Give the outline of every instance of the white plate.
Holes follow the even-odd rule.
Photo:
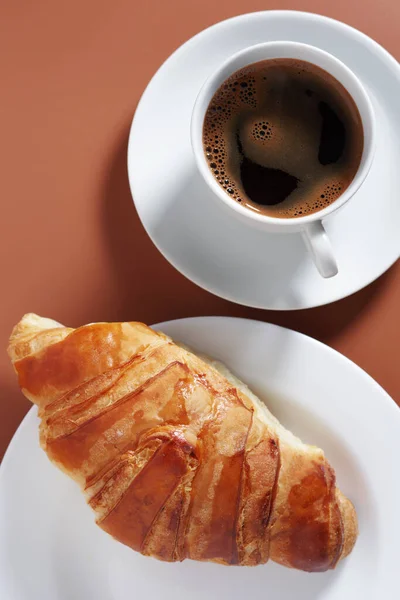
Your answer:
[[[138,214],[151,239],[160,251],[178,270],[195,283],[217,295],[242,304],[261,308],[283,310],[307,308],[332,302],[355,292],[373,281],[389,268],[400,255],[400,209],[398,176],[400,160],[400,66],[378,43],[353,28],[322,16],[289,11],[269,11],[245,15],[222,22],[200,33],[183,45],[163,64],[146,89],[135,114],[129,142],[128,165],[131,188]],[[312,44],[333,54],[344,62],[359,76],[371,95],[376,109],[378,127],[377,152],[372,169],[363,187],[343,210],[324,221],[339,263],[339,275],[329,280],[320,277],[306,252],[299,234],[267,234],[240,222],[220,205],[197,171],[191,149],[189,128],[192,108],[201,85],[217,66],[235,52],[254,44],[273,40],[290,40]]]
[[[308,442],[321,446],[336,470],[338,483],[342,490],[355,504],[359,519],[360,535],[353,552],[335,571],[321,574],[310,574],[288,569],[272,563],[254,568],[224,566],[188,561],[178,564],[170,564],[143,557],[115,541],[94,525],[92,513],[76,485],[52,465],[38,445],[38,419],[33,408],[24,420],[9,447],[0,472],[0,599],[5,600],[123,600],[138,598],[173,600],[239,600],[263,597],[273,600],[391,600],[399,597],[399,555],[400,515],[399,511],[400,483],[398,462],[400,455],[400,411],[379,385],[353,363],[324,345],[296,332],[260,322],[220,317],[205,317],[168,322],[159,326],[167,334],[223,361],[261,396],[283,424]]]

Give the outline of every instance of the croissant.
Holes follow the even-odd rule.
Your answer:
[[[141,323],[96,323],[73,329],[33,314],[26,314],[13,330],[8,351],[24,395],[39,407],[41,445],[53,462],[80,485],[100,527],[122,543],[143,554],[167,561],[181,561],[186,558],[232,565],[258,565],[271,559],[283,565],[307,571],[324,571],[332,568],[352,550],[357,536],[357,522],[354,507],[335,485],[335,473],[319,448],[304,444],[281,425],[256,396],[221,365],[199,357]]]

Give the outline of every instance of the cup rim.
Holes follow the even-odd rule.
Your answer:
[[[197,166],[204,179],[215,195],[229,207],[245,217],[264,224],[277,225],[288,228],[299,229],[314,221],[323,219],[343,206],[358,190],[367,176],[371,166],[375,149],[375,116],[371,101],[361,81],[349,67],[333,55],[313,45],[290,41],[273,41],[252,45],[235,53],[227,59],[206,79],[197,96],[193,107],[190,128],[191,143]],[[300,49],[323,57],[341,69],[352,82],[352,90],[344,86],[353,99],[359,111],[363,126],[364,140],[364,145],[360,163],[351,183],[337,199],[325,208],[305,216],[285,218],[270,216],[250,210],[237,202],[222,189],[213,177],[206,160],[203,145],[203,127],[205,113],[214,93],[229,75],[220,82],[221,74],[240,59],[259,50],[273,48],[293,48],[294,55],[283,57],[303,60],[315,64],[313,60],[297,56],[295,51]],[[238,69],[269,58],[252,60],[239,67],[233,68],[231,75]],[[355,100],[352,91],[356,88],[362,100],[362,110],[360,110],[360,103]],[[365,133],[367,129],[369,134],[369,144],[365,144]],[[327,68],[319,66],[336,78]]]

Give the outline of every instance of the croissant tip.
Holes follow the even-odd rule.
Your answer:
[[[23,343],[25,339],[35,333],[56,328],[63,327],[62,324],[52,319],[43,317],[33,312],[29,312],[24,314],[18,323],[13,328],[9,339],[9,343],[7,348],[7,352],[12,361],[18,358],[18,354],[17,347]]]
[[[49,329],[62,326],[60,323],[50,318],[43,317],[33,312],[29,312],[24,314],[20,320],[14,327],[11,334],[10,338],[14,337],[17,335],[21,334],[24,330],[32,328]]]

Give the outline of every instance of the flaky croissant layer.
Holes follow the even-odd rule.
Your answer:
[[[74,329],[64,327],[55,321],[27,313],[13,330],[8,351],[24,394],[39,407],[41,445],[51,460],[79,484],[95,514],[98,525],[121,542],[144,554],[168,561],[179,561],[184,559],[209,560],[225,564],[254,565],[267,562],[269,558],[284,565],[308,571],[322,571],[332,568],[351,551],[357,536],[356,514],[352,504],[336,487],[334,472],[319,448],[306,445],[281,426],[261,402],[240,382],[229,375],[225,377],[217,368],[141,323],[97,323]]]

